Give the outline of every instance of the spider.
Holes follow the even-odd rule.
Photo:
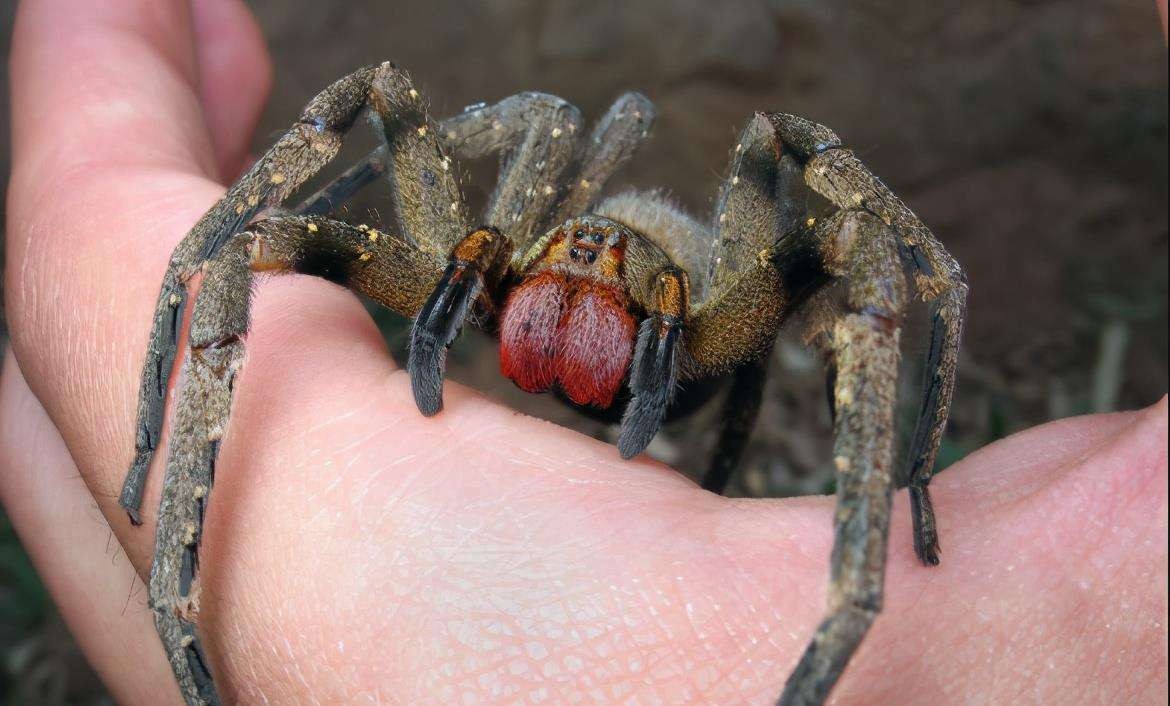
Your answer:
[[[884,568],[894,475],[892,461],[900,327],[906,300],[906,271],[932,317],[923,398],[907,466],[915,549],[923,564],[939,562],[936,525],[927,488],[950,405],[967,287],[959,266],[919,219],[824,126],[787,113],[756,113],[738,141],[709,226],[686,215],[658,193],[629,192],[603,198],[604,185],[648,135],[655,107],[640,93],[623,94],[586,136],[578,109],[558,97],[530,91],[436,122],[406,73],[388,62],[345,75],[312,99],[299,119],[190,231],[171,256],[156,308],[139,397],[136,451],[119,500],[136,525],[149,463],[159,442],[165,399],[193,274],[202,273],[200,292],[190,315],[189,346],[166,466],[148,596],[166,653],[188,705],[220,703],[197,633],[199,538],[249,324],[250,287],[256,272],[295,272],[325,277],[413,319],[407,365],[417,406],[425,416],[440,412],[446,351],[467,321],[499,337],[501,371],[527,392],[555,389],[567,403],[620,420],[619,451],[627,459],[643,451],[666,418],[697,406],[722,382],[730,385],[720,438],[703,487],[720,493],[738,460],[760,404],[766,361],[782,323],[800,311],[807,341],[825,358],[834,420],[838,504],[827,614],[779,698],[782,705],[822,704],[882,606]],[[362,111],[368,112],[382,145],[297,207],[282,207],[291,194],[332,159]],[[387,177],[398,218],[398,234],[328,218],[329,213],[363,186]],[[474,158],[500,153],[499,180],[479,221],[472,221],[461,195],[452,156]]]

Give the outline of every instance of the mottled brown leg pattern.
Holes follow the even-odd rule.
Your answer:
[[[638,92],[630,92],[619,97],[598,122],[582,147],[575,129],[566,135],[563,127],[558,137],[565,137],[564,144],[573,148],[575,159],[571,169],[555,175],[561,159],[548,160],[539,168],[554,193],[549,195],[543,185],[540,196],[555,196],[560,202],[551,218],[540,219],[535,234],[552,225],[589,211],[614,173],[629,160],[648,135],[656,114],[654,104]],[[579,120],[577,110],[558,97],[537,93],[515,95],[492,106],[474,106],[439,123],[437,130],[442,145],[459,157],[472,159],[503,151],[522,149],[528,125],[525,121],[532,112],[544,113],[555,123],[558,116]],[[326,214],[384,174],[388,153],[385,147],[379,147],[298,206],[296,214]],[[529,207],[539,211],[546,206],[545,200],[537,200]],[[522,163],[539,164],[542,159],[518,157]],[[509,212],[508,208],[489,207],[488,211]],[[493,223],[497,228],[508,224]],[[549,135],[556,126],[548,127]]]
[[[123,486],[120,502],[135,524],[140,524],[139,511],[148,468],[161,434],[165,401],[187,297],[187,282],[203,262],[213,257],[227,240],[264,208],[277,205],[332,158],[340,147],[341,137],[352,125],[363,105],[376,69],[366,67],[332,84],[311,101],[299,119],[257,163],[253,165],[211,210],[201,218],[174,251],[169,262],[156,308],[140,386],[135,456]]]
[[[136,452],[121,491],[120,503],[137,525],[147,471],[161,434],[164,406],[187,297],[187,282],[203,263],[215,256],[224,243],[264,209],[274,209],[337,154],[344,136],[371,98],[388,154],[388,167],[399,208],[401,236],[420,248],[444,257],[467,232],[467,219],[454,177],[442,168],[451,161],[439,149],[422,99],[403,72],[388,64],[363,68],[330,85],[309,103],[301,117],[189,232],[171,256],[155,312],[139,395]],[[322,208],[320,199],[310,199],[305,208],[311,212]]]
[[[828,343],[837,372],[834,393],[836,411],[834,459],[838,479],[835,541],[832,554],[828,613],[786,684],[779,702],[782,706],[814,706],[823,703],[882,606],[891,497],[893,492],[892,445],[899,362],[898,345],[905,286],[895,237],[890,228],[870,212],[841,212],[828,219],[837,228],[838,237],[825,243],[825,264],[831,274],[844,280],[844,312],[828,326]]]
[[[199,607],[198,556],[205,512],[213,484],[219,444],[228,424],[234,379],[244,354],[243,338],[248,330],[252,271],[305,273],[335,281],[407,315],[417,311],[441,272],[442,262],[411,247],[403,238],[369,228],[314,217],[277,217],[258,221],[228,242],[203,269],[204,275],[192,317],[189,355],[184,366],[184,384],[177,395],[175,432],[168,456],[158,531],[158,543],[150,579],[150,598],[156,622],[174,672],[189,703],[218,703],[208,663],[194,629]]]
[[[656,109],[652,102],[641,93],[631,92],[619,97],[596,124],[582,149],[576,170],[566,186],[560,203],[550,225],[563,222],[571,217],[585,213],[595,204],[609,180],[634,154],[640,145],[648,136],[656,115]]]
[[[219,442],[227,426],[232,384],[243,354],[242,336],[247,332],[251,270],[297,271],[321,276],[346,285],[409,317],[417,313],[439,280],[452,245],[460,242],[467,230],[463,204],[453,177],[441,169],[450,160],[441,152],[421,98],[404,73],[388,64],[359,70],[330,86],[310,102],[301,118],[196,225],[173,253],[156,312],[141,391],[136,456],[124,486],[120,502],[137,523],[146,470],[158,439],[171,363],[175,358],[188,278],[202,269],[204,277],[191,321],[191,352],[184,364],[185,382],[177,397],[175,431],[167,461],[150,589],[158,630],[185,699],[190,705],[219,703],[208,665],[193,626],[198,613],[198,548]],[[386,165],[404,234],[392,236],[367,226],[352,226],[321,218],[274,217],[246,226],[264,207],[274,211],[300,185],[335,156],[343,136],[366,105],[372,108],[388,153]]]
[[[149,583],[150,602],[163,645],[187,703],[219,704],[207,659],[195,632],[200,600],[197,578],[199,549],[205,510],[214,480],[216,457],[230,411],[232,383],[245,353],[242,338],[248,327],[250,279],[246,251],[241,240],[232,240],[204,267],[204,279],[193,311],[189,341],[191,350],[183,366],[184,383],[178,395],[172,442],[169,449],[158,522],[156,550]]]
[[[784,145],[806,161],[805,180],[811,188],[842,208],[862,208],[876,215],[898,233],[901,253],[915,269],[915,287],[920,297],[930,303],[932,324],[931,340],[927,355],[922,408],[910,450],[908,479],[912,504],[915,549],[921,561],[931,566],[938,563],[938,534],[927,488],[945,427],[952,397],[967,291],[965,276],[958,264],[916,215],[850,151],[840,147],[840,141],[831,130],[796,116],[777,113],[768,115]]]
[[[499,153],[501,157],[500,174],[481,221],[502,231],[521,252],[543,233],[548,217],[559,195],[564,175],[575,156],[582,120],[579,110],[561,98],[543,93],[529,92],[515,95],[489,106],[475,107],[444,121],[441,126],[444,144],[459,156],[477,158]]]

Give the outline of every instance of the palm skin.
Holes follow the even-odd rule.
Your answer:
[[[771,703],[821,615],[831,535],[831,498],[740,502],[710,495],[661,465],[620,461],[613,447],[509,410],[451,384],[443,414],[429,420],[417,414],[406,375],[395,368],[374,325],[351,294],[319,280],[285,277],[262,285],[204,539],[201,627],[225,698],[242,703],[456,702],[511,703],[542,695],[551,703]],[[154,469],[141,529],[131,527],[115,501],[133,437],[133,404],[156,285],[173,246],[237,171],[269,77],[263,47],[247,13],[235,0],[184,2],[30,0],[21,6],[13,52],[14,168],[9,204],[7,292],[13,342],[0,391],[0,496],[87,654],[122,703],[158,703],[179,699],[140,595],[123,610],[130,580],[105,551],[107,521],[140,577],[148,572],[160,473]],[[838,703],[1154,702],[1166,693],[1166,400],[1144,412],[1066,421],[1023,433],[971,456],[933,483],[943,528],[943,565],[925,570],[913,558],[905,497],[895,503],[886,608],[834,693]]]

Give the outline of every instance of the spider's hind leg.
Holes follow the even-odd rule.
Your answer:
[[[939,561],[938,533],[927,487],[932,474],[951,404],[968,287],[964,273],[957,262],[918,217],[848,149],[842,148],[840,139],[828,128],[795,115],[775,113],[767,115],[784,146],[806,161],[804,175],[808,186],[842,208],[863,208],[876,215],[896,232],[900,250],[915,272],[914,283],[920,297],[930,304],[931,338],[927,351],[922,401],[917,425],[910,447],[908,477],[916,554],[925,565],[936,565]]]
[[[439,128],[445,144],[461,157],[477,158],[498,152],[502,158],[497,183],[483,215],[483,223],[495,227],[510,238],[520,252],[543,233],[560,192],[564,175],[575,156],[582,120],[579,109],[559,97],[539,92],[527,92],[511,96],[489,106],[475,107],[443,121]]]
[[[787,683],[779,703],[785,706],[822,704],[882,607],[891,498],[895,480],[892,468],[892,446],[899,357],[898,345],[905,286],[894,232],[875,216],[862,211],[847,211],[830,216],[839,236],[826,250],[826,269],[844,282],[843,311],[825,324],[825,339],[837,374],[833,392],[836,409],[834,459],[838,484],[828,613]]]

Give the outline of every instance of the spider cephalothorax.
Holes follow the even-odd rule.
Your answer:
[[[427,416],[440,412],[446,351],[467,321],[499,336],[501,372],[527,392],[556,389],[569,403],[621,416],[619,450],[627,458],[643,451],[669,414],[688,410],[720,380],[730,383],[717,449],[702,486],[720,492],[734,467],[759,407],[767,358],[779,328],[799,310],[807,339],[825,359],[835,417],[838,507],[829,612],[781,696],[780,704],[821,704],[880,609],[892,486],[892,433],[898,373],[898,345],[907,286],[904,266],[932,312],[926,381],[908,469],[915,547],[924,564],[938,563],[937,533],[927,488],[949,407],[967,289],[960,268],[919,219],[824,126],[785,113],[757,113],[739,138],[709,226],[689,216],[656,193],[627,192],[601,199],[605,184],[648,134],[654,106],[639,93],[621,96],[587,136],[576,108],[555,96],[528,92],[436,122],[404,72],[388,63],[359,70],[331,85],[309,103],[301,117],[195,226],[172,255],[158,303],[141,387],[136,451],[120,500],[135,522],[151,457],[159,440],[166,391],[187,299],[187,279],[202,271],[203,283],[191,316],[188,357],[167,464],[149,592],[157,626],[188,704],[219,702],[196,632],[198,555],[204,512],[248,326],[250,284],[256,272],[299,272],[328,278],[413,319],[408,366],[417,407]],[[281,208],[292,193],[336,155],[343,137],[364,110],[368,112],[384,146],[292,210]],[[389,183],[399,225],[396,234],[327,217],[359,188],[384,175]],[[475,158],[495,152],[503,154],[499,180],[484,213],[474,221],[467,213],[451,156]]]

